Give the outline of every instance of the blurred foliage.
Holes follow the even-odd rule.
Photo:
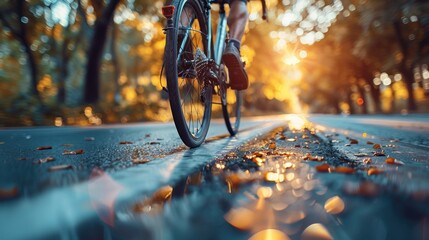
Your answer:
[[[267,0],[269,23],[261,19],[261,7],[259,1],[249,1],[249,22],[241,50],[249,75],[251,86],[245,93],[244,114],[249,115],[285,112],[362,113],[428,111],[429,73],[429,3],[421,0],[375,1],[359,0]],[[165,40],[163,32],[164,21],[160,10],[165,2],[150,0],[5,0],[0,2],[0,126],[90,124],[154,120],[166,121],[171,119],[167,95],[162,90],[166,79],[159,79]]]

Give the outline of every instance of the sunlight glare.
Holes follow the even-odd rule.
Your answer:
[[[288,127],[292,130],[301,130],[305,127],[306,123],[306,119],[297,115],[293,114],[292,115],[288,115],[285,117],[288,122]]]

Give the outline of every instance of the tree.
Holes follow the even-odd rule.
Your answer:
[[[30,96],[34,96],[40,100],[40,96],[37,87],[39,74],[38,71],[35,54],[31,48],[31,41],[32,43],[31,35],[31,31],[36,29],[28,26],[37,22],[37,21],[32,14],[28,12],[29,8],[27,5],[27,1],[23,0],[18,0],[12,1],[10,0],[1,4],[0,17],[2,23],[12,34],[17,41],[19,41],[23,48],[27,59],[30,73],[31,85],[29,92]]]
[[[106,6],[103,0],[92,0],[91,2],[93,7],[96,14],[96,19],[93,28],[92,36],[87,54],[88,58],[86,66],[86,72],[84,78],[84,101],[87,103],[96,103],[99,98],[99,87],[100,69],[102,61],[102,57],[104,49],[106,43],[108,28],[112,22],[114,14],[116,8],[120,2],[120,0],[109,0]]]

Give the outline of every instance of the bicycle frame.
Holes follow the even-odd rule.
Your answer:
[[[214,59],[217,65],[219,66],[221,62],[221,59],[225,43],[227,33],[226,29],[227,25],[226,15],[224,6],[225,2],[223,0],[222,2],[217,4],[219,4],[219,17],[218,24],[216,32],[216,38],[214,50],[215,50]],[[211,10],[209,13],[209,24],[211,24]],[[211,27],[209,27],[209,34],[210,38],[212,36]],[[208,41],[211,42],[211,40]]]

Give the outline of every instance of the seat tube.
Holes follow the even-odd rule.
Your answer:
[[[215,52],[215,61],[218,66],[221,62],[221,59],[224,48],[227,31],[226,30],[227,24],[226,15],[223,3],[220,3],[219,15],[219,19],[216,33]]]

